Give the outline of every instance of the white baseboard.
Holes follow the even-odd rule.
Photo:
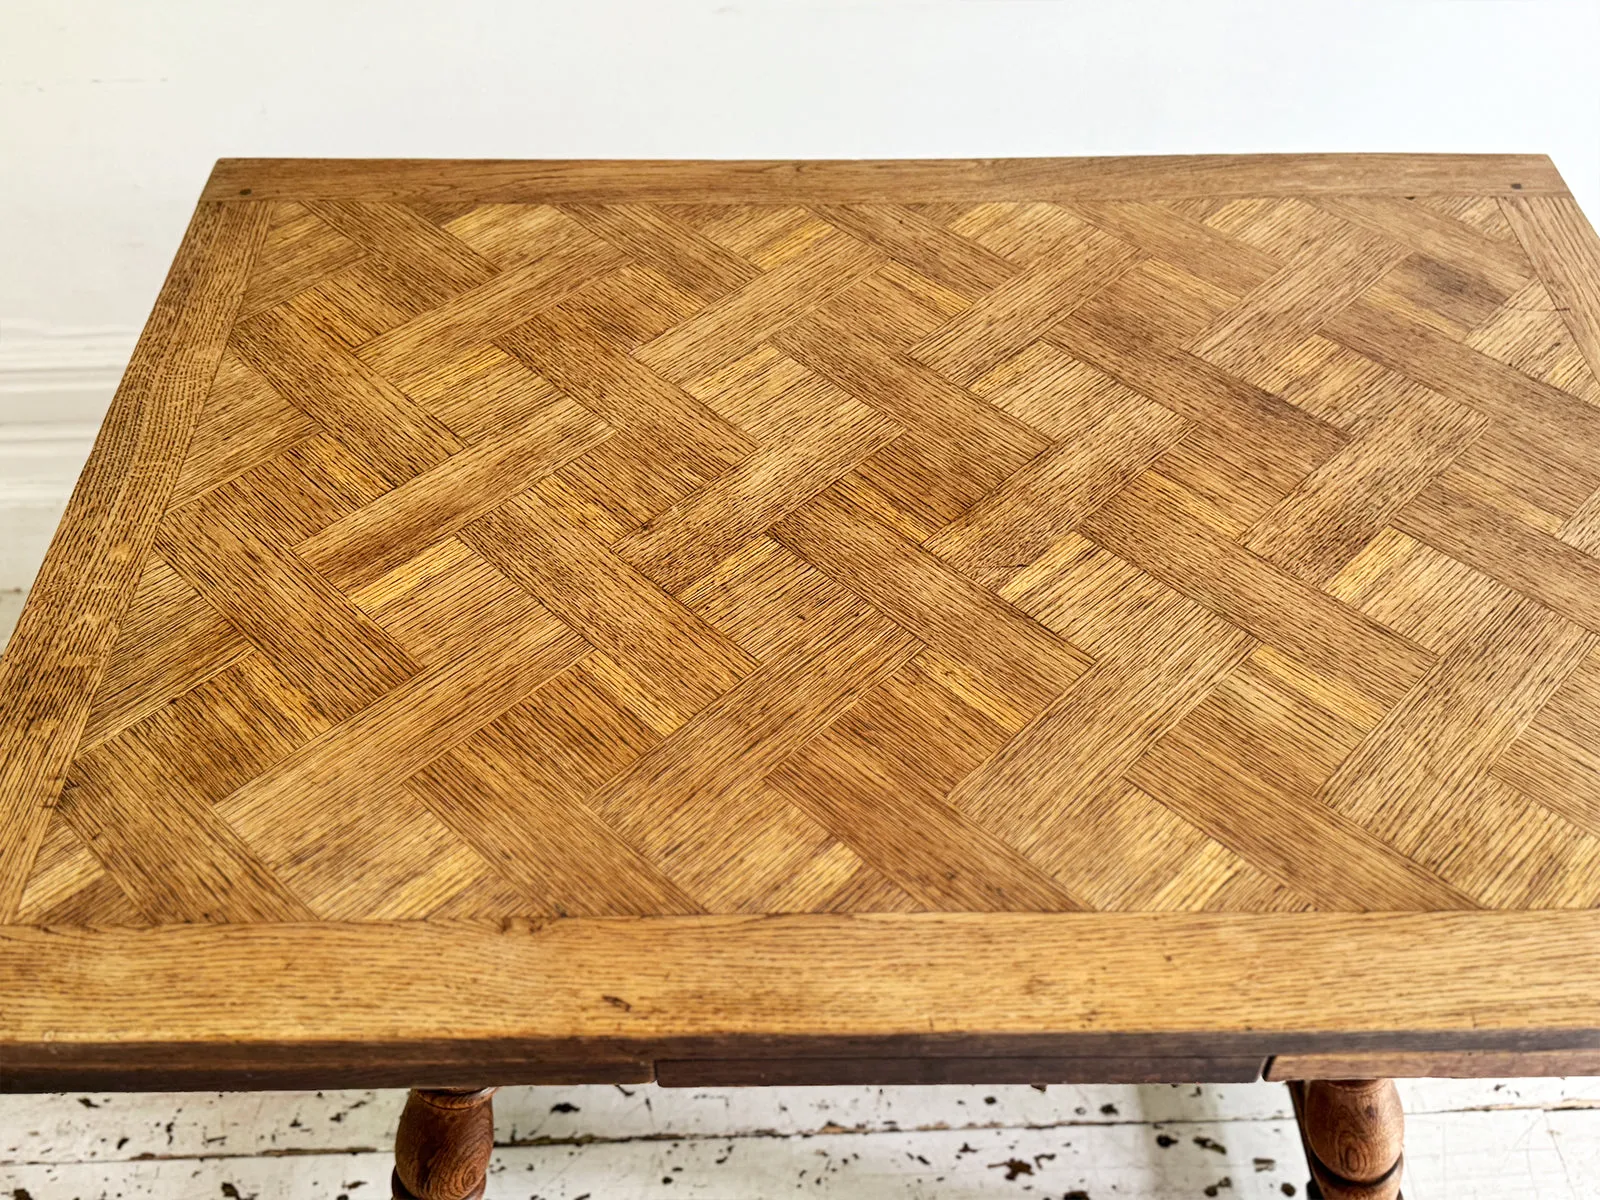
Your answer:
[[[0,321],[0,591],[29,586],[83,464],[134,344],[135,334],[130,330],[53,328],[25,322]]]

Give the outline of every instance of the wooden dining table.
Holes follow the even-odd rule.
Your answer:
[[[989,1082],[1287,1081],[1317,1188],[1327,1200],[1387,1200],[1400,1193],[1402,1118],[1393,1077],[1600,1073],[1600,244],[1551,162],[1539,155],[1256,155],[1148,158],[786,162],[223,160],[215,165],[0,667],[0,1086],[9,1091],[407,1087],[393,1194],[427,1200],[483,1196],[498,1084],[655,1081],[665,1086]]]

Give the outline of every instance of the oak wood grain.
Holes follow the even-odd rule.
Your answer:
[[[141,563],[153,537],[240,302],[251,260],[267,230],[262,207],[204,203],[197,209],[38,576],[0,667],[0,921],[13,919],[52,804],[60,788]]]
[[[1538,1031],[1570,1046],[1600,1045],[1591,997],[1600,968],[1600,918],[1589,912],[1395,914],[969,913],[563,919],[496,930],[450,922],[169,925],[140,931],[8,928],[0,945],[0,978],[35,981],[8,1009],[6,1037],[10,1044],[325,1039],[404,1043],[450,1029],[457,1038],[581,1039],[961,1035],[1115,1034],[1124,1041],[1169,1034],[1219,1039],[1240,1029],[1239,1010],[1249,1010],[1253,1040],[1349,1042],[1387,1031],[1451,1036],[1463,1048]],[[431,970],[402,992],[375,985],[401,961],[427,961]],[[1239,961],[1275,961],[1273,955],[1295,956],[1299,973],[1239,974]],[[1347,948],[1363,946],[1361,986],[1349,986]],[[1344,998],[1332,1009],[1318,992],[1344,981]],[[525,980],[537,978],[543,990],[539,1007],[527,1005]],[[1498,947],[1492,959],[1476,953],[1486,939]],[[251,960],[272,969],[240,970]]]
[[[813,163],[230,160],[219,162],[0,671],[0,1057],[18,1081],[384,1079],[476,1087],[544,1068],[775,1079],[781,1071],[917,1077],[1081,1062],[1239,1064],[1292,1054],[1592,1052],[1600,955],[1600,759],[1593,751],[1600,629],[1600,243],[1540,156],[1316,155]]]

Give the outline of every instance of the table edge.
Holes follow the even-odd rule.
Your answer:
[[[541,202],[836,203],[1100,199],[1142,200],[1351,192],[1401,194],[1566,195],[1569,189],[1547,154],[1467,154],[1327,153],[970,159],[693,160],[609,159],[587,160],[224,158],[217,161],[202,194],[205,200],[320,199],[529,203]]]
[[[614,1063],[666,1057],[731,1058],[873,1052],[894,1055],[1231,1055],[1406,1050],[1600,1050],[1600,911],[1478,912],[1378,914],[956,913],[560,919],[492,926],[423,922],[159,927],[148,930],[0,927],[0,1063],[19,1073],[98,1065],[103,1074],[140,1063],[171,1069],[216,1067],[218,1054],[240,1056],[240,1077],[301,1053],[326,1066],[327,1084],[370,1076],[375,1065],[425,1074],[466,1062],[483,1069],[535,1062]]]

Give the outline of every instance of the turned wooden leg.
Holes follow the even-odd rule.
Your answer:
[[[1399,1200],[1402,1169],[1403,1111],[1393,1080],[1317,1080],[1289,1084],[1311,1174],[1313,1200],[1319,1193],[1323,1200]]]
[[[397,1129],[392,1193],[395,1200],[479,1200],[484,1195],[487,1169],[493,1146],[492,1088],[482,1089],[415,1089],[410,1092]]]

